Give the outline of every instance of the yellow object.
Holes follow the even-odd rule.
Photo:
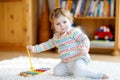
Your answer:
[[[33,64],[32,66],[32,61],[30,56],[30,52],[27,48],[27,52],[30,63],[30,68],[32,72],[34,69]]]

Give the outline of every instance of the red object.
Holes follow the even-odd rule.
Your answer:
[[[38,72],[45,72],[47,70],[40,69],[38,69],[34,71]]]
[[[102,26],[99,28],[98,29],[95,33],[94,35],[94,39],[98,40],[102,40],[100,39],[105,40],[112,40],[113,36],[113,35],[110,30],[109,27],[103,26]]]

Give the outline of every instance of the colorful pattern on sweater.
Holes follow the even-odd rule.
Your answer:
[[[61,37],[58,33],[54,34],[54,35],[52,39],[48,40],[48,41],[41,44],[35,46],[36,48],[36,52],[39,52],[48,50],[52,48],[56,47],[58,48],[58,52],[60,56],[60,58],[61,58],[63,62],[67,62],[72,61],[76,59],[80,58],[87,54],[88,54],[90,45],[90,42],[88,38],[81,30],[74,28],[71,29],[63,35]]]

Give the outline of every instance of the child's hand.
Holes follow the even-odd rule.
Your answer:
[[[30,45],[29,44],[26,48],[31,52],[34,52],[34,46]]]

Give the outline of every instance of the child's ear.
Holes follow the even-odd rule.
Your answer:
[[[51,30],[52,30],[54,26],[53,27],[53,23],[51,26]]]
[[[52,32],[55,33],[56,32],[54,27],[52,23],[51,28]]]

